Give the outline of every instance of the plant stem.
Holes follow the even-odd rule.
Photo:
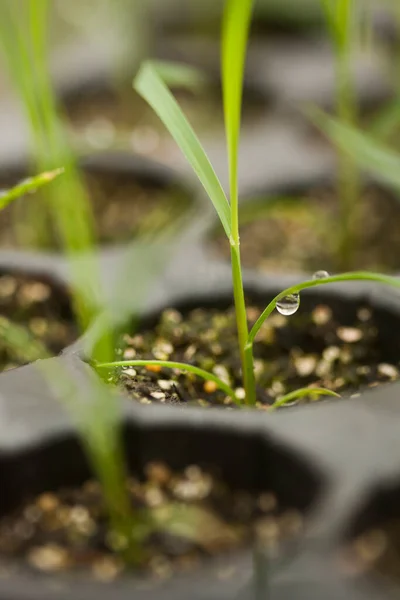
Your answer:
[[[276,400],[269,408],[270,411],[274,410],[283,406],[290,402],[298,399],[305,396],[318,396],[323,395],[333,397],[340,398],[339,394],[331,390],[323,388],[317,387],[315,388],[309,387],[305,388],[301,388],[287,394]]]
[[[252,328],[249,334],[246,347],[252,346],[256,337],[264,322],[274,310],[278,301],[288,295],[298,293],[303,290],[309,288],[332,283],[337,283],[347,281],[368,281],[380,283],[400,288],[400,279],[395,277],[362,271],[356,271],[328,277],[321,279],[313,279],[292,286],[282,291],[269,303]]]
[[[231,263],[234,298],[243,381],[245,392],[245,402],[250,405],[255,403],[255,387],[252,360],[252,355],[245,350],[248,334],[248,328],[241,267],[238,206],[239,202],[238,169],[238,155],[241,121],[244,70],[253,4],[253,0],[226,0],[224,10],[222,25],[221,61],[224,116],[229,170],[230,208],[230,220],[231,230],[229,238],[231,250]]]
[[[246,349],[246,345],[248,337],[248,329],[245,300],[242,276],[240,258],[239,240],[235,241],[232,235],[231,244],[231,261],[233,286],[235,309],[242,369],[243,383],[246,394],[245,399],[246,404],[254,405],[256,401],[255,394],[255,386],[252,355]]]
[[[192,373],[206,380],[212,381],[230,397],[231,397],[234,402],[240,406],[240,402],[232,388],[218,377],[215,375],[196,366],[184,363],[172,361],[138,359],[138,360],[117,361],[106,363],[95,363],[95,368],[103,368],[108,369],[118,367],[122,367],[137,366],[141,367],[152,366],[159,366],[174,369],[178,369]]]

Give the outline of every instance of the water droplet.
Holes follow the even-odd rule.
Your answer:
[[[318,279],[322,279],[326,278],[330,276],[328,272],[325,270],[317,270],[313,275],[312,279],[316,280]]]
[[[300,303],[300,296],[297,292],[286,296],[282,298],[276,302],[276,308],[280,314],[285,316],[289,316],[293,314],[298,310]]]

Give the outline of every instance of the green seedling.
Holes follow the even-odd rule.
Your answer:
[[[48,184],[61,174],[64,173],[64,168],[59,168],[52,171],[46,171],[36,176],[25,179],[9,189],[0,192],[0,210],[4,209],[7,206],[14,200],[23,196],[26,194],[33,194],[40,188]]]
[[[359,37],[357,7],[357,3],[352,0],[320,0],[335,54],[336,85],[336,115],[341,122],[354,125],[357,121],[358,109],[353,77],[351,69],[351,62],[354,43]],[[338,229],[337,258],[337,266],[339,270],[351,268],[353,261],[355,249],[355,225],[360,193],[360,182],[359,173],[356,165],[338,146],[337,150],[338,160],[337,192],[340,208],[340,225]]]
[[[117,317],[122,319],[141,309],[145,300],[145,291],[154,276],[164,265],[174,248],[172,241],[179,237],[179,230],[190,211],[159,232],[154,244],[154,232],[148,232],[129,247],[110,299],[100,285],[99,270],[94,248],[93,217],[88,199],[79,177],[75,158],[68,144],[50,78],[47,45],[49,0],[24,0],[23,6],[14,0],[5,0],[0,3],[0,30],[1,46],[13,81],[21,99],[30,126],[33,158],[36,165],[42,165],[46,172],[37,178],[24,181],[8,192],[0,195],[0,206],[6,206],[18,195],[30,192],[55,178],[62,170],[53,170],[55,165],[63,165],[64,176],[50,195],[31,208],[32,226],[37,232],[39,246],[48,232],[41,225],[49,222],[48,216],[55,222],[70,269],[71,289],[74,311],[84,336],[86,354],[96,361],[111,361],[114,357],[114,343],[111,331]],[[83,390],[58,361],[46,360],[37,364],[71,415],[93,470],[101,484],[110,517],[110,526],[122,542],[121,553],[126,562],[138,564],[142,561],[141,532],[155,527],[151,521],[132,513],[126,486],[128,470],[125,463],[118,397],[101,386]],[[4,345],[30,361],[49,356],[45,349],[29,335],[27,330],[4,319],[0,324]],[[168,81],[194,87],[205,82],[193,70],[186,67],[177,70],[166,62],[157,68]]]
[[[48,357],[48,353],[44,345],[34,338],[30,332],[26,327],[17,324],[2,316],[0,319],[0,333],[1,345],[13,352],[17,353],[19,357],[28,362]],[[59,168],[52,171],[48,171],[24,180],[7,190],[0,191],[0,211],[12,202],[22,196],[28,193],[33,194],[40,188],[47,185],[64,172],[64,168]]]
[[[104,294],[101,288],[98,262],[94,250],[94,221],[88,197],[80,179],[75,157],[69,146],[55,97],[48,62],[49,14],[50,0],[27,0],[22,3],[12,0],[3,0],[0,4],[0,46],[13,83],[21,99],[30,128],[33,160],[38,169],[48,171],[59,165],[63,166],[65,173],[49,195],[42,194],[40,206],[27,203],[29,221],[37,235],[37,246],[48,245],[48,217],[55,223],[62,247],[69,262],[73,308],[82,332],[88,330],[105,306]],[[110,516],[111,526],[122,539],[127,539],[124,554],[129,561],[138,562],[140,550],[133,536],[134,524],[126,488],[126,471],[123,453],[122,433],[119,424],[118,398],[87,389],[85,399],[77,385],[71,390],[70,375],[62,369],[57,369],[57,363],[44,361],[39,365],[51,385],[55,384],[61,393],[60,397],[75,421],[93,469],[102,485]],[[99,360],[110,360],[114,355],[114,344],[107,321],[91,350],[93,356]],[[23,338],[20,328],[10,329],[10,324],[4,323],[9,345],[18,346]],[[31,340],[36,359],[42,352],[36,352],[38,345]],[[24,182],[21,189],[28,191],[32,188]],[[26,214],[17,217],[26,218]]]
[[[395,87],[395,91],[394,98],[391,98],[377,113],[368,125],[368,132],[381,141],[387,143],[392,141],[398,149],[399,145],[400,119],[400,79],[398,70],[400,62],[400,43],[399,39],[400,25],[400,5],[397,0],[393,0],[387,3],[386,9],[392,14],[394,23],[396,24],[397,34],[394,51],[394,57],[391,74]]]
[[[252,5],[251,0],[226,0],[222,36],[222,64],[224,109],[230,177],[230,202],[227,197],[200,142],[156,68],[147,62],[143,65],[134,82],[135,89],[153,108],[172,135],[193,168],[214,206],[230,244],[233,288],[238,332],[238,338],[242,367],[243,386],[245,390],[245,404],[253,407],[256,403],[256,391],[254,371],[253,345],[262,324],[275,309],[286,315],[295,314],[300,304],[300,292],[313,286],[356,280],[377,282],[400,287],[400,280],[375,273],[357,272],[331,276],[324,272],[317,273],[316,278],[294,285],[278,294],[268,305],[250,331],[248,327],[240,255],[238,184],[238,155],[243,77],[246,50]],[[200,371],[198,375],[213,381],[238,403],[233,390],[228,390],[225,383],[206,371]],[[140,366],[150,361],[131,361],[97,364],[99,368],[110,368],[118,366]],[[305,395],[305,390],[301,389],[277,400],[277,406],[283,405]],[[194,366],[160,361],[151,361],[160,365],[194,372]],[[327,390],[310,388],[309,395],[333,394]],[[341,4],[348,9],[347,3]]]
[[[284,314],[293,314],[299,307],[299,292],[313,286],[352,280],[374,281],[400,287],[399,280],[381,275],[361,272],[345,274],[302,282],[283,291],[271,301],[250,331],[247,323],[240,255],[239,231],[238,154],[243,73],[252,4],[251,0],[227,0],[224,17],[222,57],[224,102],[230,171],[230,197],[229,201],[201,145],[164,81],[166,73],[149,63],[144,64],[137,77],[135,86],[138,91],[155,109],[187,157],[214,205],[231,246],[233,287],[237,318],[239,344],[246,395],[245,404],[250,406],[256,403],[253,352],[253,343],[261,326],[275,308]],[[126,561],[140,562],[142,558],[139,530],[153,527],[152,523],[140,523],[140,515],[132,515],[125,484],[127,471],[123,455],[123,447],[118,400],[107,389],[95,382],[92,390],[79,390],[76,382],[55,361],[44,361],[43,368],[50,382],[56,382],[65,403],[77,424],[78,431],[94,471],[102,485],[110,516],[111,527],[127,542],[123,554]],[[100,305],[102,312],[102,318],[95,338],[89,346],[94,364],[105,371],[121,364],[113,361],[114,355],[112,341],[108,335],[111,313],[120,312],[127,316],[127,304],[109,303],[98,294],[97,269],[91,270],[93,262],[74,261],[75,255],[83,249],[91,250],[91,215],[87,210],[86,199],[70,179],[68,192],[62,192],[57,198],[61,205],[53,204],[54,212],[72,268],[72,285],[77,301],[75,307],[83,328],[92,323]],[[30,121],[39,128],[38,141],[43,139],[50,144],[46,150],[54,161],[61,158],[67,174],[74,171],[74,162],[66,146],[47,75],[43,71],[44,60],[35,65],[45,98],[39,104],[30,97],[25,78],[19,82],[22,97],[26,95]],[[130,299],[140,279],[140,268],[147,274],[146,253],[135,264],[130,258],[120,278],[125,283],[120,292]],[[235,400],[234,391],[213,374],[183,363],[170,363],[162,361],[124,361],[128,365],[155,363],[188,371],[216,383]],[[32,38],[42,54],[45,12],[34,13],[34,9],[44,11],[47,0],[30,0],[29,6],[37,26]],[[334,395],[331,391],[318,388],[300,389],[277,400],[274,409],[305,395]],[[28,54],[24,51],[21,55],[25,62],[22,67],[26,69]],[[16,39],[18,44],[25,43],[20,34]],[[74,204],[67,194],[72,194]],[[44,150],[44,143],[40,142],[40,147]]]

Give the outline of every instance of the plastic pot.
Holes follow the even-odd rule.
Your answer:
[[[399,384],[391,384],[363,393],[359,398],[286,409],[271,415],[248,411],[186,409],[157,406],[142,407],[122,398],[126,453],[132,472],[140,474],[147,462],[161,458],[176,470],[195,463],[219,469],[223,479],[235,487],[254,491],[265,485],[306,514],[306,528],[301,538],[282,547],[279,557],[268,563],[268,588],[270,597],[280,600],[333,598],[346,600],[361,599],[374,600],[395,598],[398,591],[388,580],[369,574],[350,576],[340,565],[338,558],[346,542],[355,534],[393,513],[393,501],[386,495],[377,507],[376,498],[383,489],[400,484],[400,439],[397,420]],[[59,398],[70,393],[45,380],[38,363],[0,374],[1,431],[0,444],[1,515],[27,496],[63,485],[81,483],[90,473],[72,423]],[[231,598],[258,600],[251,550],[245,550],[240,554],[213,562],[190,574],[178,576],[155,587],[134,576],[124,576],[110,586],[94,582],[86,575],[58,577],[33,574],[22,565],[15,565],[0,582],[0,599],[88,598],[111,593],[117,598],[195,598],[199,600]],[[148,298],[142,318],[149,317],[164,306],[225,304],[230,298],[230,270],[219,263],[207,263],[199,248],[190,243],[170,264]],[[349,284],[317,288],[302,295],[302,310],[307,310],[317,302],[326,301],[343,315],[351,314],[360,302],[369,302],[377,315],[381,348],[395,360],[400,356],[400,348],[395,331],[400,324],[399,294],[375,285]],[[78,343],[60,357],[48,360],[48,367],[62,365],[71,380],[88,393],[101,383],[81,358],[81,347]],[[258,273],[246,272],[246,286],[253,296],[265,302],[294,278],[279,278],[268,284]],[[63,279],[66,275],[54,264],[37,264],[36,268]],[[217,574],[227,563],[235,568],[233,577],[222,581]]]

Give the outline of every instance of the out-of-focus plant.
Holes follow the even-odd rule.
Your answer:
[[[358,108],[352,68],[352,57],[355,43],[359,40],[359,24],[357,18],[358,0],[320,0],[323,10],[332,45],[334,49],[336,77],[336,114],[340,121],[347,124],[356,124],[358,115]],[[338,228],[337,251],[337,266],[338,270],[352,268],[355,248],[355,226],[360,195],[360,181],[358,169],[354,161],[338,147],[337,151],[338,159],[337,194],[340,207],[340,222]]]

